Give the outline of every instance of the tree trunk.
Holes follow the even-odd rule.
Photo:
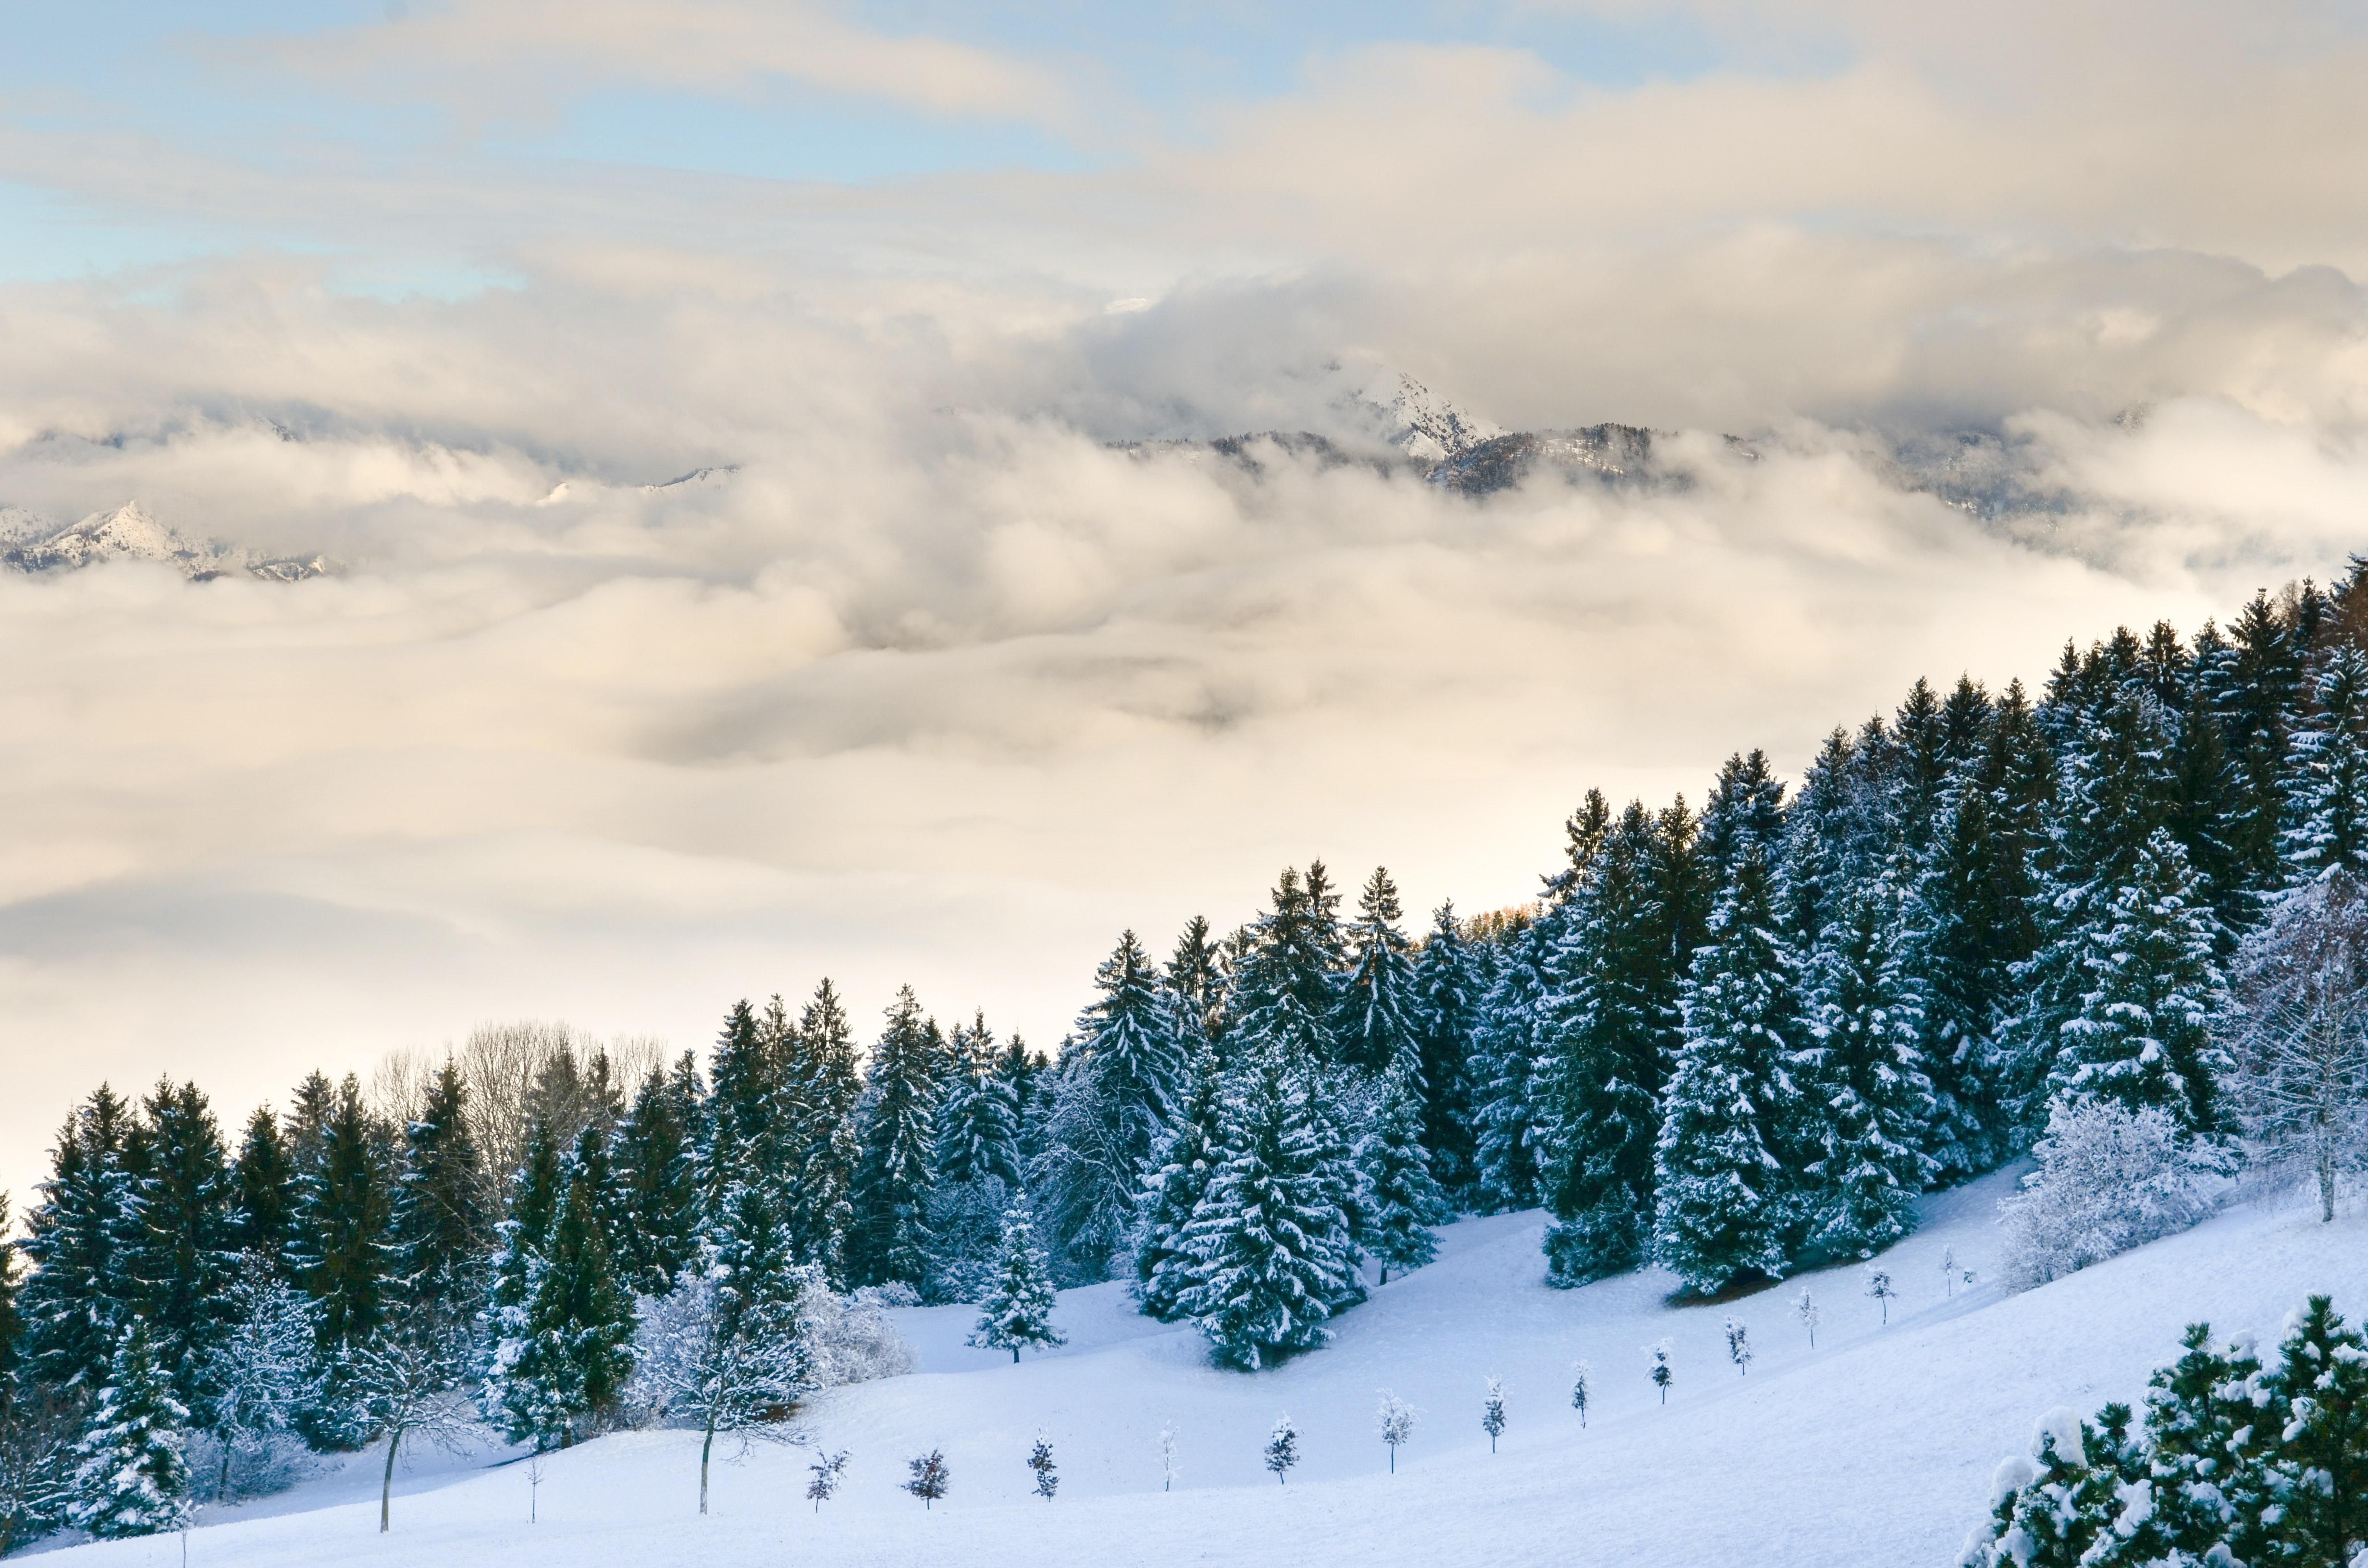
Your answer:
[[[1019,1364],[1020,1360],[1020,1349],[1016,1344],[1012,1349],[1013,1359],[1015,1365]]]
[[[699,1513],[703,1517],[708,1514],[709,1468],[715,1426],[715,1416],[712,1411],[707,1420],[702,1446],[700,1476]]]
[[[2323,1143],[2317,1157],[2317,1172],[2323,1222],[2331,1222],[2335,1217],[2335,1204],[2337,1176],[2336,1164],[2332,1147]]]
[[[389,1433],[389,1449],[382,1479],[381,1507],[380,1533],[388,1533],[390,1527],[390,1508],[392,1478],[395,1465],[396,1454],[402,1434],[402,1427],[396,1426]]]

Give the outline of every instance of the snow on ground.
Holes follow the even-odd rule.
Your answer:
[[[2032,1292],[2006,1296],[1986,1282],[1943,1293],[1943,1249],[1986,1279],[1995,1269],[2003,1174],[1927,1200],[1924,1231],[1881,1258],[1900,1292],[1885,1326],[1857,1267],[1816,1273],[1725,1305],[1668,1308],[1669,1277],[1646,1272],[1565,1293],[1544,1287],[1537,1213],[1468,1220],[1444,1230],[1441,1257],[1345,1316],[1334,1346],[1255,1376],[1210,1369],[1197,1335],[1136,1317],[1117,1285],[1064,1292],[1058,1320],[1071,1343],[1022,1362],[965,1347],[966,1308],[912,1309],[896,1314],[922,1369],[822,1396],[804,1425],[813,1442],[854,1452],[844,1492],[817,1515],[802,1500],[807,1452],[768,1445],[717,1470],[712,1517],[697,1517],[695,1435],[622,1433],[545,1459],[538,1524],[528,1524],[528,1480],[512,1449],[461,1463],[430,1453],[402,1481],[392,1536],[376,1535],[376,1455],[191,1534],[188,1562],[258,1568],[622,1563],[643,1568],[797,1563],[993,1565],[1374,1562],[1811,1568],[1947,1564],[1985,1509],[1990,1471],[2048,1406],[2135,1399],[2191,1319],[2270,1337],[2308,1291],[2332,1291],[2349,1317],[2368,1312],[2368,1221],[2351,1215],[2322,1227],[2312,1210],[2248,1208]],[[178,1562],[177,1540],[73,1547],[59,1568]],[[906,1459],[935,1446],[951,1464],[952,1493],[929,1511],[897,1489]],[[1390,1476],[1372,1411],[1384,1387],[1418,1406],[1421,1423]],[[1280,1486],[1258,1462],[1267,1430],[1287,1410],[1302,1434],[1303,1464]],[[1055,1501],[1032,1498],[1023,1457],[1040,1429],[1053,1441],[1062,1480]],[[1511,1423],[1493,1457],[1478,1424],[1485,1379],[1505,1380]],[[1726,1362],[1722,1324],[1730,1313],[1748,1324],[1758,1356],[1746,1378]],[[1671,1340],[1676,1383],[1665,1408],[1646,1379],[1646,1346]],[[1595,1396],[1585,1430],[1567,1403],[1572,1361],[1593,1362]],[[1181,1467],[1175,1493],[1162,1494],[1157,1434],[1174,1426]],[[1789,1307],[1804,1281],[1822,1308],[1814,1350]]]

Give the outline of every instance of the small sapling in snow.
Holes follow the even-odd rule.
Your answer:
[[[1491,1377],[1486,1380],[1484,1402],[1482,1425],[1490,1438],[1492,1454],[1497,1451],[1497,1438],[1506,1427],[1507,1422],[1503,1386],[1500,1378]]]
[[[1665,1406],[1673,1378],[1670,1361],[1671,1345],[1668,1339],[1645,1347],[1649,1359],[1651,1381],[1659,1392],[1661,1403]]]
[[[1039,1433],[1026,1463],[1036,1475],[1033,1489],[1036,1495],[1050,1500],[1055,1495],[1059,1483],[1051,1444],[1047,1438]]]
[[[1378,1430],[1389,1451],[1389,1470],[1394,1474],[1395,1449],[1409,1439],[1416,1424],[1416,1410],[1390,1391],[1382,1391],[1376,1415]]]
[[[1725,1335],[1730,1360],[1737,1367],[1739,1374],[1748,1376],[1748,1366],[1754,1354],[1748,1339],[1747,1325],[1731,1317],[1725,1321]]]
[[[1590,1401],[1592,1370],[1591,1364],[1583,1359],[1574,1363],[1574,1380],[1570,1402],[1573,1408],[1577,1412],[1583,1430],[1587,1425],[1587,1415]]]
[[[1298,1462],[1298,1437],[1286,1414],[1279,1416],[1264,1449],[1264,1465],[1277,1476],[1279,1484],[1287,1484],[1286,1471]]]
[[[927,1454],[908,1460],[909,1478],[903,1488],[925,1502],[925,1512],[938,1499],[946,1495],[950,1486],[951,1473],[940,1450],[934,1449]]]
[[[833,1496],[839,1484],[850,1455],[848,1450],[842,1449],[818,1457],[816,1461],[808,1467],[813,1478],[806,1488],[805,1496],[814,1504],[814,1510],[818,1515],[821,1503]]]
[[[1163,1492],[1172,1491],[1172,1486],[1177,1471],[1178,1454],[1176,1434],[1172,1425],[1163,1426],[1159,1437],[1159,1449],[1163,1478]]]
[[[1877,1300],[1882,1312],[1882,1323],[1887,1325],[1887,1302],[1897,1295],[1888,1271],[1870,1267],[1867,1272],[1865,1293],[1868,1297]]]
[[[1804,1284],[1793,1305],[1793,1313],[1807,1332],[1811,1347],[1815,1347],[1815,1336],[1819,1319],[1819,1312],[1809,1287]]]

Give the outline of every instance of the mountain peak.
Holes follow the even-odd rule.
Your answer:
[[[74,523],[59,526],[20,506],[0,506],[0,565],[28,573],[74,570],[105,562],[127,560],[170,564],[194,581],[242,571],[265,580],[293,581],[327,573],[327,561],[269,558],[215,540],[186,535],[161,519],[135,497],[111,511],[93,512]]]

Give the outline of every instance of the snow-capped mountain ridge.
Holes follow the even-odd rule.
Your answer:
[[[63,526],[20,506],[0,506],[0,565],[30,574],[74,570],[116,560],[172,565],[194,582],[242,572],[266,581],[293,582],[327,574],[332,568],[325,557],[273,557],[210,539],[187,535],[156,517],[136,498],[111,511],[96,512]]]

